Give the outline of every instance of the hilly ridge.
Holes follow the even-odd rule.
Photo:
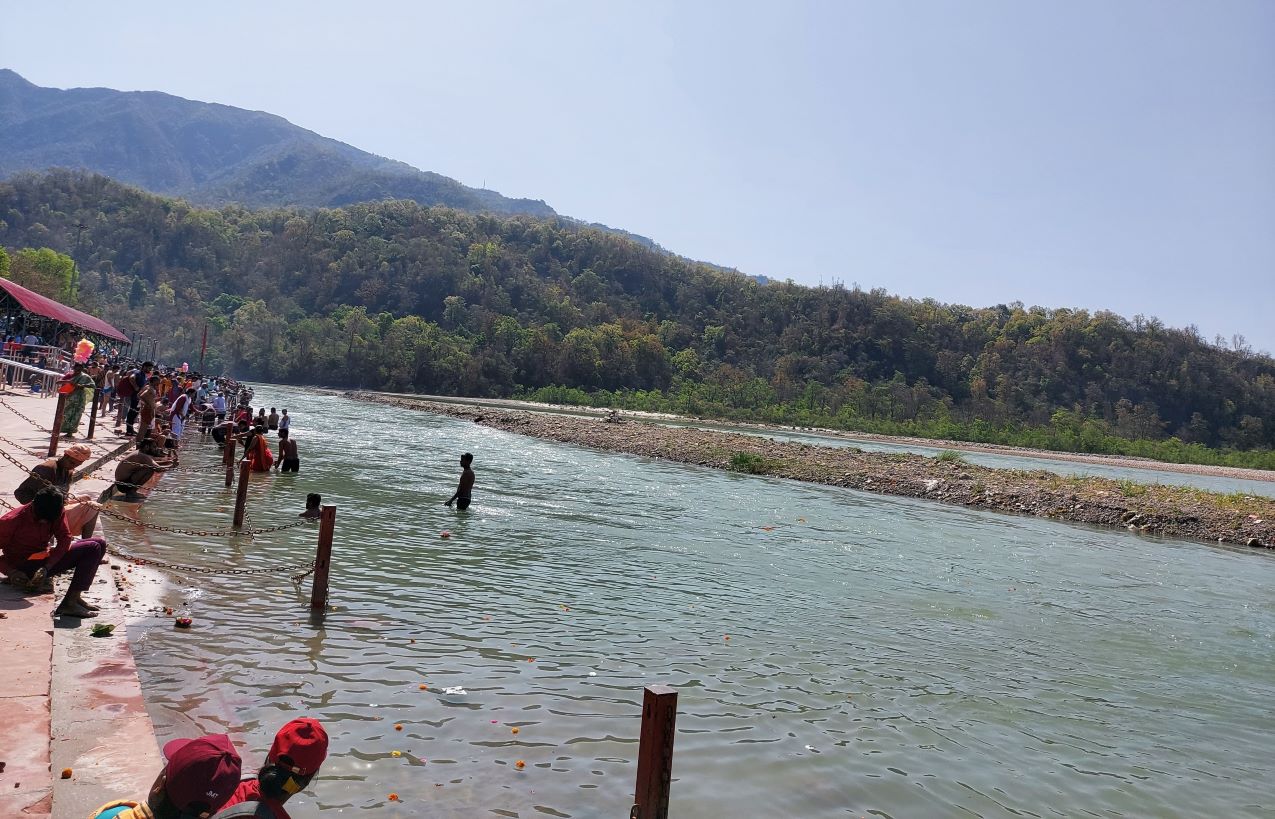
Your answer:
[[[1216,464],[1219,446],[1232,466],[1275,466],[1275,359],[1206,342],[1194,328],[1177,329],[1140,316],[1131,321],[1112,313],[1007,305],[979,308],[894,297],[884,291],[768,284],[661,253],[617,235],[558,219],[471,213],[402,201],[362,203],[334,209],[208,210],[144,193],[100,176],[62,172],[0,181],[0,244],[12,248],[48,247],[74,256],[80,268],[79,303],[123,328],[166,328],[159,355],[195,362],[204,324],[211,330],[208,369],[271,381],[479,396],[531,396],[541,399],[1090,452],[1104,452]]]
[[[102,88],[53,89],[36,86],[9,69],[0,69],[0,179],[24,171],[40,171],[57,167],[88,170],[159,193],[209,205],[333,207],[361,201],[400,199],[476,212],[557,216],[544,201],[504,197],[496,192],[468,187],[450,178],[369,153],[305,129],[272,114],[213,103],[196,102],[161,92],[124,92]]]

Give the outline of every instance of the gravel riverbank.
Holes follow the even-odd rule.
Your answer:
[[[350,398],[436,413],[543,439],[721,469],[740,469],[754,473],[894,495],[928,499],[1013,514],[1022,514],[1080,523],[1124,528],[1161,536],[1262,547],[1275,547],[1275,499],[1243,495],[1220,495],[1186,487],[1141,484],[1094,477],[1068,477],[1041,470],[1032,471],[996,469],[907,453],[871,453],[853,449],[774,441],[750,435],[667,426],[632,420],[613,423],[598,419],[424,401],[365,392],[349,392]]]

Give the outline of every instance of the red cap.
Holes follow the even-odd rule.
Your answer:
[[[274,740],[267,758],[267,764],[278,764],[290,767],[280,761],[280,757],[287,756],[291,762],[290,768],[294,774],[311,775],[317,772],[326,757],[328,745],[328,737],[322,725],[314,718],[299,718],[291,721],[281,728]]]
[[[170,801],[180,810],[193,813],[215,813],[233,796],[241,777],[241,759],[227,735],[221,734],[192,739],[178,739],[165,744],[163,751],[168,761],[165,770],[165,791]],[[201,810],[194,808],[197,803],[206,807]]]

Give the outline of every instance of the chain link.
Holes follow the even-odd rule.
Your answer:
[[[20,418],[26,421],[39,431],[51,434],[52,430],[44,427],[14,407],[5,399],[0,396],[0,404]]]
[[[46,458],[45,452],[35,450],[13,441],[3,436],[0,436],[0,441],[26,453],[34,457]]]
[[[283,531],[302,526],[309,522],[307,519],[301,518],[293,522],[256,529],[249,528],[227,529],[197,530],[151,523],[119,513],[104,507],[100,512],[110,517],[149,529],[184,535],[203,537],[230,537],[242,535],[253,537],[259,535]]]
[[[275,574],[303,570],[302,574],[294,576],[294,580],[301,578],[313,571],[316,561],[288,566],[281,566],[258,569],[223,569],[182,565],[152,558],[144,558],[124,551],[114,546],[107,546],[108,553],[139,565],[160,567],[182,573],[194,573],[210,575],[254,575]]]

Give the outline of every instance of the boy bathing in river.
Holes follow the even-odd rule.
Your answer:
[[[461,456],[460,463],[463,469],[455,494],[444,504],[450,508],[454,502],[458,510],[466,510],[470,504],[472,489],[475,479],[475,474],[471,468],[473,457],[472,453],[466,453]]]

